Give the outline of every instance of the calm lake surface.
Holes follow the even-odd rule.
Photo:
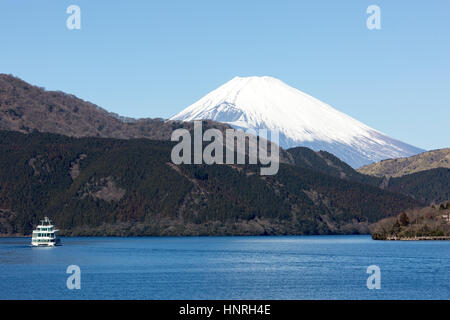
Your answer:
[[[152,238],[62,238],[63,246],[54,248],[33,248],[29,246],[30,238],[0,238],[0,299],[450,299],[450,242],[440,241],[374,241],[368,236],[284,236],[280,237],[172,237]],[[81,270],[81,290],[68,290],[66,284],[67,277],[66,270],[69,265],[78,265]],[[369,265],[378,265],[381,270],[381,290],[369,290],[365,284],[369,275],[366,271]]]

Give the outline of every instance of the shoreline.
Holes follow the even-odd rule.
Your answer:
[[[370,234],[302,234],[275,234],[265,235],[257,234],[253,235],[249,234],[237,235],[231,235],[227,234],[221,235],[213,234],[215,235],[128,235],[81,235],[62,235],[58,237],[61,238],[119,238],[161,238],[168,237],[172,238],[183,237],[188,237],[192,238],[199,237],[203,238],[226,237],[230,238],[241,237],[262,237],[260,238],[269,237],[290,237],[297,236],[301,237],[336,236],[366,236],[370,237]],[[31,235],[8,235],[0,234],[0,238],[31,238]]]
[[[231,237],[229,238],[238,237],[268,237],[272,236],[277,237],[302,236],[350,236],[355,234],[310,234],[306,235],[294,234],[275,234],[267,235],[256,234],[252,235],[250,234],[240,235],[236,234],[236,235],[225,234],[221,235],[213,234],[211,235],[143,235],[139,236],[133,235],[61,235],[60,238],[87,238],[91,237],[102,238],[146,238],[153,237],[157,238],[168,237]],[[374,239],[371,237],[372,240],[377,241],[450,241],[450,236],[431,236],[409,237],[391,237],[393,236],[382,239]],[[0,238],[31,238],[32,235],[14,234],[0,234]],[[371,236],[371,234],[356,234],[361,236]]]
[[[388,237],[385,239],[383,240],[388,241],[446,241],[450,240],[450,236],[422,236],[418,237]]]

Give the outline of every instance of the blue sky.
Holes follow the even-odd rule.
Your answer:
[[[277,1],[247,0],[139,1],[61,0],[45,1],[1,0],[0,5],[0,72],[13,74],[31,83],[52,90],[61,90],[97,104],[110,111],[133,117],[157,117],[168,118],[235,76],[267,75],[275,77],[325,102],[374,128],[402,141],[427,149],[450,147],[450,0],[414,1],[372,1],[356,0]],[[81,7],[81,30],[67,30],[66,25],[66,9],[71,3]],[[381,9],[381,30],[367,30],[366,25],[366,7],[376,3]]]

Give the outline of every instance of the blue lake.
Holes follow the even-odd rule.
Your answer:
[[[29,246],[30,238],[0,238],[0,299],[450,299],[450,242],[440,241],[374,241],[368,236],[283,236],[279,237],[173,237],[123,238],[62,238],[63,246],[52,248],[33,248]],[[66,285],[67,277],[66,270],[69,265],[78,265],[81,270],[81,290],[69,290]],[[369,265],[377,265],[381,270],[381,289],[368,290],[366,283],[369,276],[366,272]]]

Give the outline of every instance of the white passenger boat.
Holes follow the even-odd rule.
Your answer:
[[[32,235],[32,243],[31,241],[32,246],[56,246],[61,245],[61,241],[58,237],[58,230],[56,230],[50,219],[47,217],[45,217],[33,232]]]

